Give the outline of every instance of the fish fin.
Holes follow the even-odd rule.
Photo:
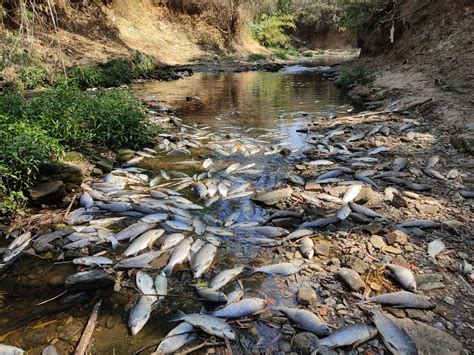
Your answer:
[[[183,320],[186,315],[187,314],[179,310],[177,310],[177,315],[169,320],[168,322],[175,322]]]
[[[172,271],[172,267],[171,267],[168,265],[166,265],[162,270],[162,271],[166,277],[169,277],[171,275]]]

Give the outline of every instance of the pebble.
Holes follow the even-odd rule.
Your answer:
[[[286,353],[292,351],[292,348],[290,343],[286,341],[281,341],[279,344],[279,350]]]
[[[396,243],[404,245],[408,242],[408,235],[402,231],[398,230],[394,230],[386,235],[385,239],[388,245],[391,245]]]
[[[369,240],[372,245],[377,249],[381,249],[385,247],[386,245],[385,241],[384,240],[381,236],[376,235],[372,235]]]
[[[297,294],[297,300],[299,304],[307,306],[316,303],[317,299],[317,296],[315,290],[311,288],[299,288]]]
[[[327,241],[317,241],[314,246],[314,251],[315,249],[316,254],[324,256],[329,256],[330,254],[332,243]]]
[[[348,255],[344,255],[341,259],[341,265],[352,269],[360,274],[363,274],[369,270],[369,268],[367,264],[362,260],[354,256]]]
[[[295,348],[306,354],[311,352],[318,347],[319,343],[319,340],[317,336],[312,333],[308,332],[297,333],[293,340],[293,344]]]
[[[434,320],[433,312],[429,311],[425,311],[417,309],[407,309],[405,310],[407,317],[424,322],[430,323]]]
[[[384,249],[386,252],[394,254],[401,254],[402,252],[402,250],[393,246],[386,246]]]
[[[447,296],[442,300],[445,302],[450,305],[455,305],[455,301],[452,297],[448,296]]]

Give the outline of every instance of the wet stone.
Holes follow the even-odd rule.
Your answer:
[[[58,287],[63,285],[65,281],[66,277],[67,276],[63,274],[59,274],[57,275],[53,275],[48,281],[48,285],[52,287]]]
[[[318,347],[319,341],[318,337],[312,333],[308,332],[297,333],[293,340],[293,346],[304,354],[308,354],[310,353]]]
[[[317,296],[315,290],[311,288],[299,288],[297,294],[297,300],[299,304],[307,306],[316,303],[317,299]]]

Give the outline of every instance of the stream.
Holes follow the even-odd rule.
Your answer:
[[[243,145],[266,147],[251,154],[240,154],[237,150],[226,157],[204,148],[192,149],[192,156],[171,156],[165,153],[143,160],[137,166],[154,174],[169,170],[184,172],[190,176],[204,172],[201,161],[210,157],[218,164],[256,164],[248,173],[238,174],[235,181],[243,184],[250,182],[255,190],[271,188],[285,181],[289,168],[302,156],[300,152],[305,145],[305,135],[296,132],[312,120],[332,117],[353,110],[350,101],[324,75],[329,67],[311,67],[295,66],[286,68],[277,73],[259,72],[227,73],[199,73],[179,81],[138,83],[132,88],[137,97],[146,101],[159,100],[175,110],[183,123],[222,138]],[[64,279],[78,269],[73,263],[46,261],[56,259],[57,255],[50,251],[41,255],[45,260],[25,254],[11,269],[8,277],[0,282],[0,341],[29,350],[29,354],[37,354],[50,343],[65,353],[73,349],[80,336],[92,306],[90,294],[80,294],[78,304],[71,307],[62,301],[65,296],[40,304],[62,293]],[[94,338],[94,354],[130,354],[140,348],[155,343],[176,325],[167,321],[175,315],[177,310],[198,312],[203,305],[193,300],[169,297],[155,309],[145,327],[135,336],[131,336],[127,327],[127,315],[136,291],[125,288],[118,292],[107,289],[101,291],[104,300],[99,320],[99,329]],[[247,244],[237,237],[224,239],[218,250],[216,266],[219,270],[237,265],[261,264],[267,258],[278,260],[279,256],[253,244]],[[292,298],[292,291],[275,278],[270,276],[244,274],[240,279],[246,295],[265,298]],[[253,322],[244,326],[258,345],[255,349],[276,349],[274,339],[279,333],[262,322]],[[223,220],[252,201],[248,197],[219,201],[207,208],[206,213]],[[175,271],[169,282],[168,293],[193,296],[192,286],[194,282],[187,273]],[[256,219],[268,214],[266,210],[252,203]],[[197,201],[195,194],[188,189],[182,191],[184,197]],[[104,250],[99,246],[90,250],[90,254]],[[291,157],[280,154],[281,149],[287,149]],[[203,278],[208,279],[214,272],[211,268]],[[120,272],[120,278],[130,275],[130,271]],[[232,292],[235,284],[225,289]],[[218,178],[225,178],[224,174],[217,174]],[[151,352],[152,347],[143,353]]]

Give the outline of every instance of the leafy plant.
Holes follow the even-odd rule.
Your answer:
[[[290,38],[285,32],[286,29],[296,28],[294,15],[289,14],[285,14],[278,11],[272,15],[263,14],[259,21],[251,25],[250,29],[253,37],[263,45],[276,47],[279,46],[284,46],[289,42]]]
[[[28,66],[24,66],[20,67],[19,73],[20,85],[25,89],[34,89],[42,87],[49,86],[50,84],[50,75],[46,69],[38,65],[30,65]]]
[[[344,10],[341,15],[338,19],[337,24],[338,28],[342,31],[351,32],[356,32],[374,9],[377,2],[374,0],[361,0],[353,2],[354,1],[343,0],[344,6]]]
[[[247,56],[247,61],[252,62],[258,61],[259,60],[266,59],[266,56],[262,54],[256,53],[252,53]]]
[[[157,64],[155,59],[151,56],[138,51],[134,51],[131,56],[131,60],[134,67],[134,76],[138,78],[138,77],[142,77],[147,76],[153,73],[153,71],[157,68]]]
[[[6,218],[6,219],[12,216],[17,215],[23,216],[25,213],[24,208],[26,204],[27,200],[22,191],[15,191],[7,192],[4,187],[0,186],[0,219]]]
[[[273,51],[276,57],[283,60],[287,60],[289,57],[290,56],[299,56],[300,54],[297,50],[290,48],[275,48]]]
[[[358,84],[364,85],[369,83],[375,80],[375,70],[371,67],[364,63],[359,63],[350,67],[346,67],[342,69],[336,81],[337,85],[344,89],[346,89],[353,85]]]

